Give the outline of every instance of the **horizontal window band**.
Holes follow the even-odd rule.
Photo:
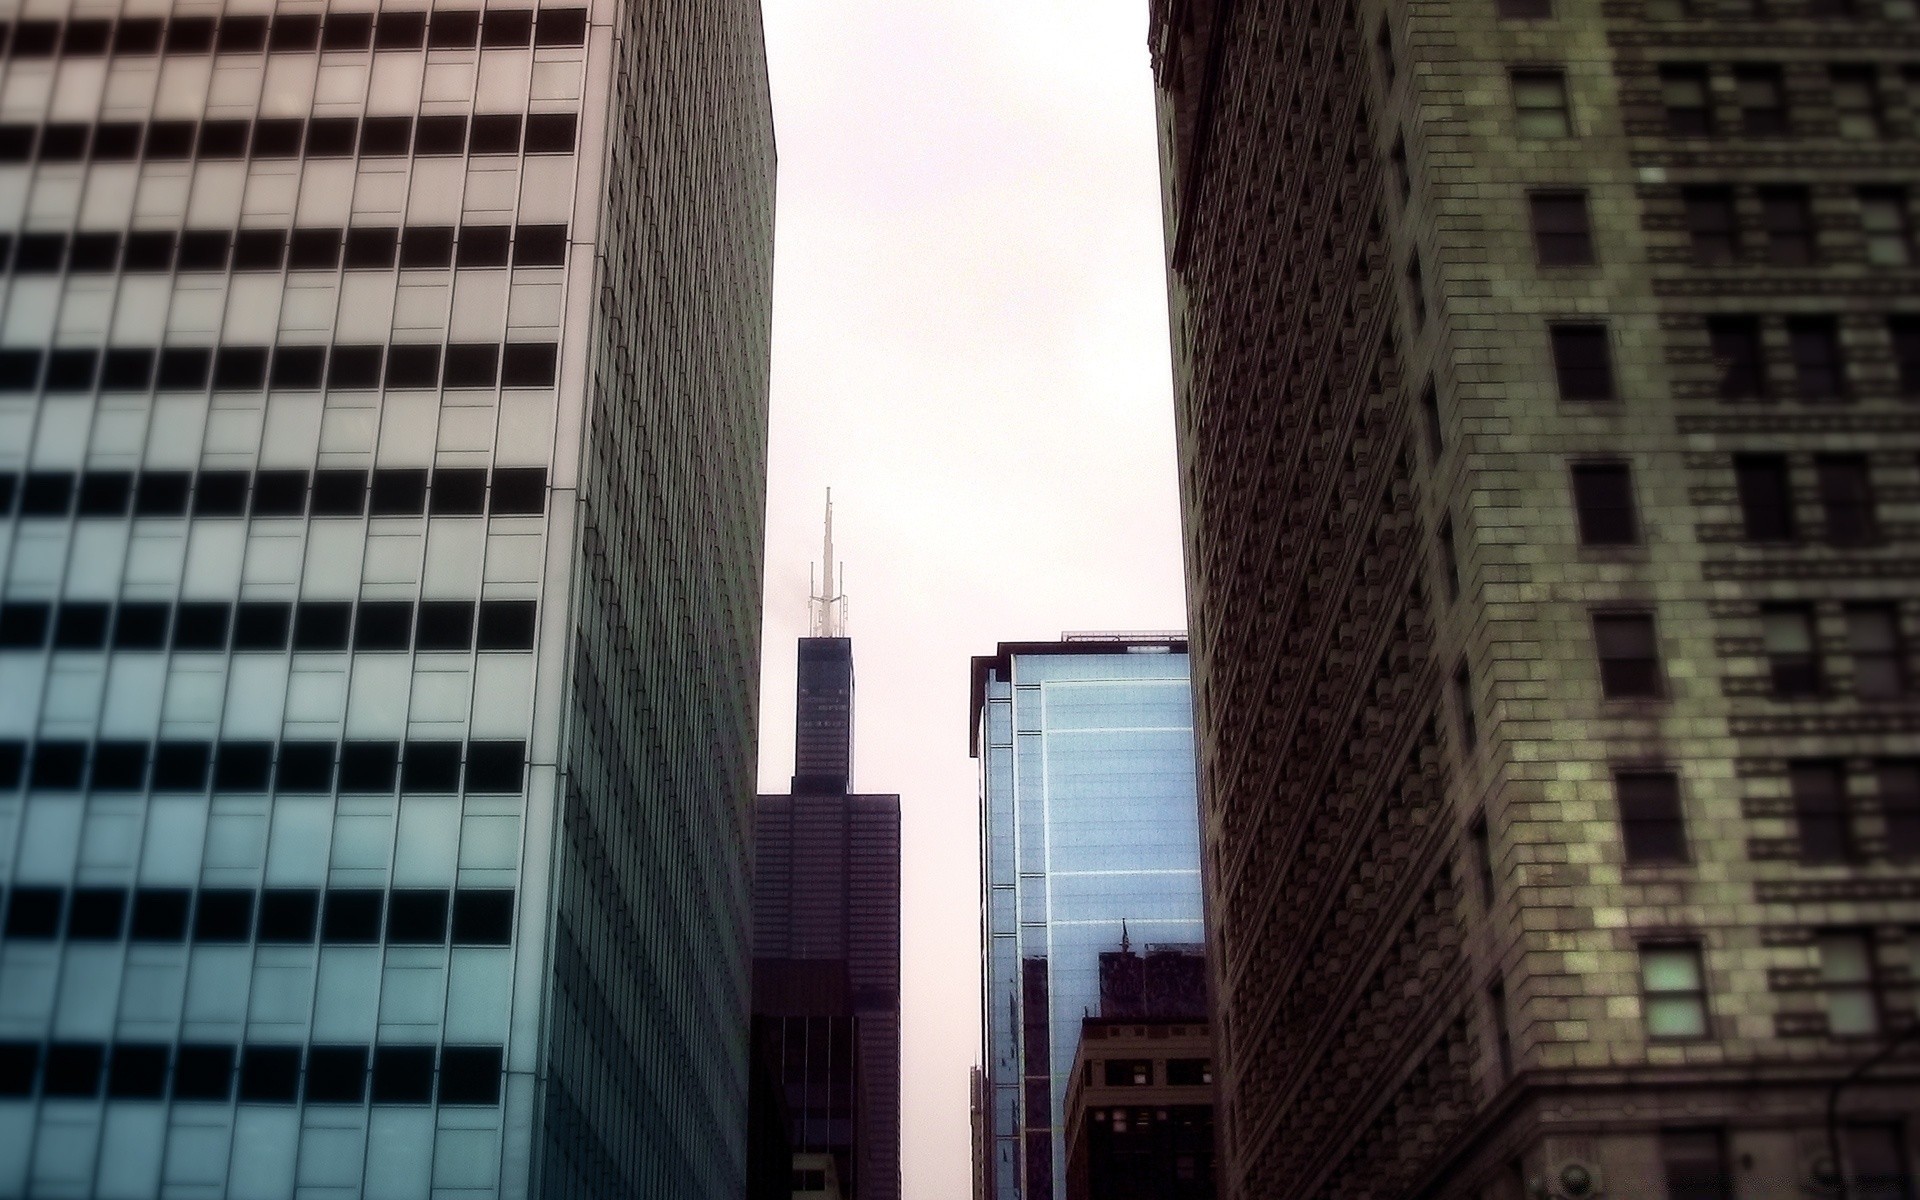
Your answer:
[[[545,467],[515,468],[408,468],[230,471],[0,471],[0,518],[40,519],[154,517],[305,517],[539,515],[547,511],[548,479]]]
[[[0,791],[25,787],[46,791],[113,793],[178,793],[393,794],[520,794],[525,789],[526,745],[522,740],[300,741],[74,741],[44,740],[32,743],[0,740]]]
[[[536,630],[536,602],[529,600],[427,600],[419,601],[350,601],[135,602],[8,602],[0,605],[0,651],[58,651],[293,652],[427,652],[520,651],[533,649]]]
[[[550,342],[467,343],[427,343],[248,346],[74,347],[0,349],[0,392],[41,392],[53,394],[292,390],[445,390],[553,387],[557,378],[558,344]]]
[[[117,1043],[0,1041],[0,1097],[30,1097],[36,1093],[48,1099],[122,1099],[291,1104],[492,1106],[500,1103],[504,1070],[504,1047],[497,1045],[346,1044],[342,1045],[180,1043]]]
[[[6,912],[0,935],[15,940],[110,942],[293,945],[510,946],[516,893],[511,888],[330,888],[143,888],[81,887],[69,889],[21,885],[0,893]]]
[[[537,225],[395,226],[157,230],[0,233],[0,270],[9,266],[15,275],[74,273],[139,273],[309,270],[418,269],[563,266],[566,259],[568,227],[562,223]]]
[[[0,122],[0,163],[47,163],[325,158],[356,158],[573,154],[579,121],[576,113],[508,114],[464,116],[395,116],[228,119],[177,121],[21,124]]]
[[[483,13],[478,10],[387,10],[376,15],[361,13],[252,15],[150,17],[0,22],[0,49],[16,59],[68,57],[177,55],[334,51],[556,47],[584,46],[588,21],[586,8],[515,9],[490,7]]]

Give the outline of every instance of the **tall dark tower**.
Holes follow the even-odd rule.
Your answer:
[[[782,1089],[795,1172],[830,1176],[849,1200],[894,1200],[899,1196],[900,820],[899,795],[851,793],[853,664],[851,641],[845,634],[845,599],[832,584],[831,511],[829,501],[825,583],[812,600],[811,634],[798,643],[795,762],[790,794],[758,797],[754,893],[754,1051]]]

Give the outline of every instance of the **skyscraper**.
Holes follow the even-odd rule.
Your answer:
[[[743,1179],[749,981],[748,876],[767,390],[773,148],[757,6],[749,2],[375,5],[365,0],[27,0],[0,29],[0,241],[6,266],[0,357],[0,876],[0,1196],[738,1196]]]
[[[1911,998],[1894,985],[1917,956],[1920,759],[1908,650],[1920,315],[1911,228],[1917,105],[1910,5],[1721,1],[1472,0],[1457,5],[1157,0],[1150,29],[1162,124],[1163,177],[1221,1094],[1224,1196],[1776,1196],[1837,1193],[1825,1113],[1829,1091],[1913,1018]],[[1891,1063],[1840,1089],[1836,1136],[1857,1196],[1910,1194],[1915,1068]]]
[[[1186,645],[1179,635],[1078,635],[1050,643],[1001,643],[996,654],[972,660],[970,749],[979,761],[982,835],[983,1026],[990,1194],[997,1200],[1060,1200],[1065,1197],[1065,1101],[1083,1020],[1101,1009],[1102,952],[1118,950],[1127,936],[1145,948],[1197,944],[1202,938],[1198,837]]]
[[[755,1047],[783,1090],[796,1169],[825,1158],[848,1200],[897,1200],[900,1195],[900,976],[901,926],[900,797],[852,791],[853,657],[845,621],[845,598],[832,583],[831,507],[829,502],[823,587],[813,601],[812,636],[799,640],[794,771],[789,794],[760,795],[755,825],[753,1006]]]

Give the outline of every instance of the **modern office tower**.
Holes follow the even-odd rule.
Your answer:
[[[6,266],[0,312],[0,933],[0,1196],[737,1197],[745,1181],[749,888],[774,158],[757,6],[745,0],[564,3],[335,0],[24,0],[0,26],[0,226]]]
[[[755,824],[753,986],[755,1050],[775,1066],[788,1117],[796,1182],[824,1179],[850,1200],[896,1200],[900,1195],[900,796],[851,792],[853,661],[845,626],[845,598],[828,585],[814,601],[813,635],[798,644],[795,767],[789,794],[760,796]],[[826,563],[833,562],[830,511]]]
[[[1196,945],[1203,937],[1188,668],[1183,635],[1071,635],[1058,642],[1000,643],[996,655],[973,658],[969,750],[979,760],[982,832],[983,1042],[990,1142],[985,1168],[994,1200],[1058,1200],[1065,1195],[1064,1107],[1083,1017],[1097,1013],[1101,1000],[1101,954],[1128,936],[1148,947]]]
[[[1920,109],[1911,6],[1874,0],[1463,0],[1459,4],[1158,0],[1150,27],[1163,133],[1164,192],[1221,1093],[1222,1193],[1229,1198],[1838,1195],[1825,1125],[1828,1092],[1914,1019],[1906,980],[1920,952],[1920,735],[1911,690],[1920,295],[1912,235]],[[1910,1194],[1916,1073],[1907,1058],[1841,1087],[1836,1131],[1855,1197]]]

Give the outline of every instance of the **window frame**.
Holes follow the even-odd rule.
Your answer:
[[[1685,866],[1693,862],[1686,825],[1685,806],[1678,773],[1670,768],[1652,765],[1621,766],[1612,772],[1616,812],[1625,866]],[[1657,797],[1649,791],[1635,797],[1635,785],[1660,781],[1662,791]],[[1655,806],[1662,804],[1670,805],[1670,811],[1654,812]]]
[[[1513,108],[1515,136],[1524,140],[1553,140],[1571,138],[1575,133],[1566,73],[1562,67],[1527,65],[1511,67],[1509,71],[1509,85]],[[1526,103],[1531,98],[1548,98],[1550,104]],[[1550,129],[1530,127],[1549,123],[1554,126]]]
[[[1632,466],[1628,459],[1575,459],[1569,463],[1569,484],[1579,545],[1591,548],[1612,548],[1643,545],[1642,524],[1638,515]],[[1597,493],[1592,489],[1602,481],[1618,482],[1620,494],[1612,496]],[[1602,503],[1609,500],[1623,500],[1623,503]]]
[[[1646,701],[1668,699],[1668,688],[1659,647],[1659,631],[1655,611],[1650,608],[1597,608],[1590,611],[1590,631],[1594,647],[1602,700],[1607,701]],[[1650,657],[1611,655],[1607,653],[1605,629],[1625,630],[1630,627],[1644,630]],[[1622,675],[1635,670],[1643,673]]]
[[[1537,267],[1544,269],[1579,268],[1599,265],[1589,190],[1582,188],[1553,187],[1530,189],[1527,193],[1528,224]]]
[[[1642,1006],[1642,1025],[1648,1042],[1673,1043],[1706,1041],[1714,1036],[1714,1023],[1703,943],[1698,939],[1675,936],[1645,938],[1638,943],[1639,969],[1638,974]],[[1691,988],[1653,989],[1648,978],[1651,956],[1662,953],[1687,956],[1698,984]],[[1656,999],[1664,1001],[1690,1001],[1697,1007],[1700,1031],[1691,1033],[1655,1033],[1653,1015]]]

